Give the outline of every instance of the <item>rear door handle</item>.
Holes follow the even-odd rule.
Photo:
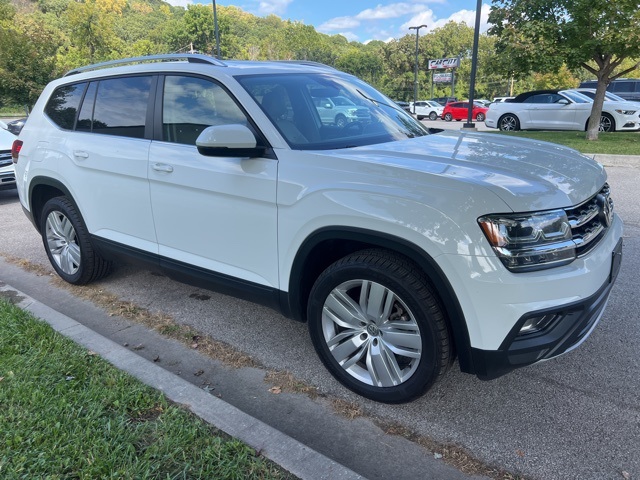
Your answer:
[[[157,171],[158,172],[169,173],[173,172],[173,167],[170,165],[160,163],[156,163],[152,165],[153,170]]]
[[[84,151],[76,150],[73,153],[75,158],[82,159],[87,159],[89,156],[88,152]]]

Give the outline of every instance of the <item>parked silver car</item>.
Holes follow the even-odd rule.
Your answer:
[[[351,122],[362,121],[370,122],[370,112],[368,108],[359,107],[349,99],[343,96],[336,96],[332,97],[314,97],[314,103],[321,119],[322,123],[328,125],[335,125],[341,128]]]

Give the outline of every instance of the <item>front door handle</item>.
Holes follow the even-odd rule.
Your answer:
[[[88,152],[84,151],[76,150],[73,153],[75,158],[82,159],[87,159],[89,156]]]
[[[156,163],[152,165],[153,170],[157,171],[158,172],[168,173],[172,173],[174,168],[170,165],[158,163]]]

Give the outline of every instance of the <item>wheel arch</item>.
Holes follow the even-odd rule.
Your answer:
[[[340,258],[356,251],[368,248],[379,248],[395,252],[405,257],[420,268],[427,276],[436,290],[444,309],[462,372],[473,373],[470,339],[463,312],[456,294],[446,276],[437,263],[422,249],[404,239],[380,232],[351,227],[326,227],[312,233],[303,243],[298,251],[293,263],[289,280],[289,289],[282,310],[289,316],[297,320],[306,321],[306,312],[308,297],[314,282],[323,270]]]
[[[65,196],[71,201],[78,212],[80,212],[68,188],[62,182],[49,177],[39,176],[33,178],[29,186],[29,205],[32,222],[40,233],[40,216],[42,209],[46,202],[52,198],[60,196]]]

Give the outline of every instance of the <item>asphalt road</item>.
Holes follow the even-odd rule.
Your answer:
[[[607,479],[640,478],[640,312],[638,301],[640,274],[640,168],[608,167],[617,212],[625,220],[624,254],[623,265],[604,316],[591,337],[578,349],[560,358],[519,370],[491,382],[482,382],[453,368],[444,380],[423,397],[409,404],[398,406],[381,405],[361,398],[344,389],[325,371],[312,348],[305,326],[284,318],[266,308],[247,302],[182,285],[133,267],[122,267],[100,284],[102,288],[142,307],[172,315],[174,319],[235,347],[248,354],[270,369],[287,370],[327,394],[356,403],[369,415],[398,423],[426,437],[462,447],[482,461],[530,478],[543,479]],[[22,213],[15,191],[0,191],[0,253],[45,266],[49,265],[38,235]],[[337,451],[339,447],[339,432],[335,432]],[[377,452],[371,451],[372,462]]]

